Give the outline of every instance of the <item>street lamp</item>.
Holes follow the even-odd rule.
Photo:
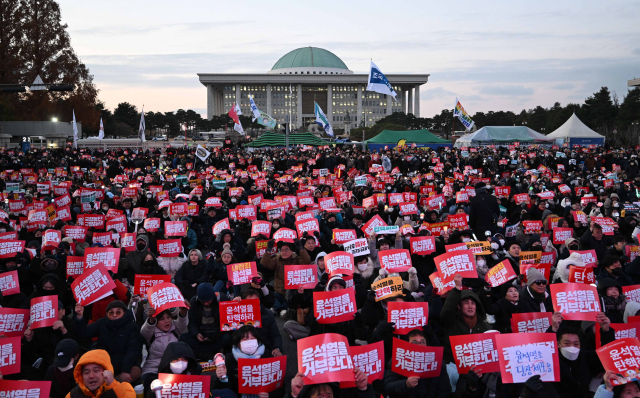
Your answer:
[[[58,121],[57,117],[53,117],[52,120],[52,122],[57,122]]]

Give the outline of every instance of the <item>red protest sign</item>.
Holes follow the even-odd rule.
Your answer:
[[[287,228],[280,228],[273,234],[273,238],[276,242],[283,241],[291,243],[295,242],[294,241],[297,237],[297,232],[291,229]]]
[[[308,265],[285,265],[285,289],[297,289],[300,287],[307,289],[312,289],[318,284],[317,275],[317,266],[313,263]]]
[[[8,337],[13,337],[17,336],[22,337],[28,323],[30,310],[28,309],[17,309],[5,307],[0,307],[0,333],[2,333]]]
[[[120,249],[116,248],[106,248],[94,247],[92,248],[86,248],[84,254],[85,270],[90,269],[98,265],[102,265],[112,272],[117,273],[118,271],[119,258],[120,254]]]
[[[394,333],[402,335],[406,334],[415,329],[420,329],[427,324],[428,318],[428,302],[402,302],[388,301],[387,321],[391,323],[395,323],[394,328]]]
[[[20,372],[21,358],[21,337],[18,336],[14,337],[3,338],[0,343],[0,372],[4,375],[16,374]],[[5,397],[17,397],[17,395],[8,395]],[[22,396],[25,397],[31,397],[30,393]],[[0,386],[0,392],[2,389]]]
[[[492,287],[496,287],[501,285],[517,277],[513,268],[508,260],[504,260],[494,266],[489,270],[485,276],[485,281]]]
[[[362,346],[351,346],[350,349],[354,366],[367,375],[367,379],[370,384],[375,380],[383,380],[384,376],[384,366],[385,362],[384,357],[384,341],[379,341],[379,342]],[[348,388],[355,387],[355,382],[340,382],[340,388]]]
[[[467,215],[465,214],[458,214],[456,215],[450,215],[448,216],[449,226],[452,230],[468,230]]]
[[[186,236],[187,232],[187,221],[166,221],[165,224],[165,235],[174,237],[175,236]]]
[[[44,296],[31,299],[30,304],[30,320],[31,324],[30,328],[33,329],[51,326],[58,320],[58,295],[52,295],[50,296]]]
[[[225,229],[230,229],[229,217],[226,218],[217,222],[212,228],[212,233],[217,236],[218,233]]]
[[[585,267],[596,267],[597,265],[597,261],[598,261],[596,253],[594,249],[590,250],[586,250],[576,251],[570,250],[570,254],[575,253],[577,253],[581,255],[582,259],[582,261],[585,265]]]
[[[236,207],[236,216],[237,220],[241,220],[245,218],[246,218],[250,221],[255,221],[257,218],[257,206],[253,205],[240,205]]]
[[[476,269],[474,254],[469,250],[462,250],[440,255],[434,258],[434,260],[436,267],[442,278],[442,283],[446,285],[448,283],[453,280],[455,275],[459,274],[464,278],[479,278]]]
[[[236,330],[245,325],[252,325],[255,327],[261,327],[261,316],[260,303],[259,299],[247,299],[239,301],[225,301],[219,303],[220,325],[221,331],[225,331]]]
[[[629,323],[611,323],[610,328],[615,331],[615,335],[614,340],[619,340],[625,338],[637,338],[637,336],[640,336],[640,322],[633,322],[629,320]],[[601,340],[601,329],[597,326],[595,331],[596,341],[596,349],[602,347]]]
[[[15,294],[20,293],[20,289],[18,276],[18,272],[14,270],[14,271],[5,272],[0,274],[0,290],[3,296],[6,296]]]
[[[78,222],[77,224],[81,226],[89,227],[93,227],[97,229],[102,229],[105,223],[105,216],[98,214],[80,214],[77,218]]]
[[[324,259],[325,263],[326,272],[329,272],[329,278],[337,274],[348,275],[352,275],[354,271],[354,256],[350,253],[343,251],[337,251],[327,255]]]
[[[433,253],[436,250],[435,245],[435,236],[412,236],[410,239],[410,248],[411,254],[426,255]]]
[[[542,228],[543,226],[542,221],[536,221],[526,220],[521,222],[524,228],[524,233],[527,234],[539,234],[542,232]]]
[[[306,232],[313,236],[313,231],[320,231],[319,226],[319,222],[315,217],[310,219],[295,221],[295,225],[298,235],[302,237],[304,232]]]
[[[357,235],[355,230],[351,229],[347,230],[341,229],[334,229],[333,232],[333,240],[334,238],[336,244],[344,244],[353,240],[357,239]]]
[[[600,360],[605,371],[612,371],[623,376],[624,383],[619,383],[617,378],[611,380],[613,385],[625,384],[632,381],[638,380],[638,370],[640,367],[640,341],[636,338],[621,338],[597,349],[596,352]]]
[[[237,263],[228,265],[227,268],[228,279],[235,285],[240,285],[244,284],[249,283],[253,277],[258,275],[257,267],[255,262],[244,262],[242,263]]]
[[[66,272],[67,278],[71,277],[75,277],[82,274],[84,270],[84,256],[67,256],[67,265]]]
[[[401,213],[403,216],[408,215],[417,215],[418,213],[418,208],[416,204],[414,203],[400,203],[400,205],[399,205]]]
[[[566,240],[572,237],[573,235],[573,229],[571,228],[561,228],[555,227],[557,228],[553,228],[553,244],[564,244]]]
[[[540,375],[540,380],[548,382],[560,381],[560,373],[559,358],[556,343],[556,335],[552,333],[538,333],[512,334],[498,334],[494,335],[498,352],[502,382],[506,384],[524,382],[534,375]]]
[[[50,229],[46,230],[42,236],[42,250],[52,250],[57,249],[61,241],[62,232],[59,230]]]
[[[183,251],[182,243],[181,239],[169,239],[165,240],[157,240],[158,246],[158,251],[161,257],[178,257]]]
[[[601,311],[600,301],[596,287],[580,283],[560,283],[550,285],[550,290],[554,311],[562,313],[565,320],[573,320],[596,321],[596,313]]]
[[[134,289],[133,295],[138,295],[145,299],[147,298],[147,290],[152,287],[161,283],[171,282],[171,275],[157,275],[135,274]]]
[[[65,238],[66,237],[70,237],[75,240],[82,243],[84,242],[86,238],[86,234],[88,230],[88,227],[78,226],[68,226],[68,225],[64,227]]]
[[[521,194],[517,194],[513,196],[514,200],[516,205],[525,204],[529,204],[530,199],[528,194],[527,193],[523,193]]]
[[[254,221],[253,223],[252,221],[251,235],[252,237],[261,234],[266,236],[269,237],[271,233],[271,229],[272,223],[268,221]]]
[[[390,273],[395,273],[404,272],[410,269],[412,265],[410,254],[408,250],[404,249],[394,249],[392,250],[386,250],[378,252],[381,267],[386,270]]]
[[[19,253],[23,253],[25,245],[25,241],[19,240],[6,240],[2,239],[4,240],[0,240],[0,258],[13,258]]]
[[[160,218],[146,218],[143,224],[144,229],[148,232],[156,232],[159,230],[160,226]]]
[[[459,374],[467,374],[472,367],[477,366],[479,370],[483,373],[499,372],[500,368],[497,348],[493,337],[493,333],[487,334],[476,334],[449,336],[455,363]]]
[[[179,216],[181,217],[187,215],[188,209],[188,203],[183,202],[181,203],[173,203],[169,204],[169,214],[173,216]]]
[[[119,233],[125,233],[127,230],[127,222],[124,220],[114,220],[116,219],[108,221],[106,223],[105,229],[108,231],[112,229]]]
[[[495,189],[495,194],[496,198],[509,198],[511,191],[511,187],[509,186],[503,186],[505,187],[500,186],[496,186]]]
[[[522,282],[523,287],[528,282],[527,277],[527,273],[530,268],[534,268],[541,272],[546,280],[548,281],[550,277],[550,272],[551,264],[520,264],[519,266],[520,270],[520,274],[525,276]]]
[[[169,282],[162,282],[147,289],[147,296],[149,300],[149,305],[156,310],[156,315],[167,309],[179,307],[186,307],[185,301],[179,289],[173,284]]]
[[[304,374],[304,384],[308,385],[341,381],[354,381],[354,366],[347,337],[333,333],[326,333],[298,340],[297,346],[298,372]]]
[[[122,234],[121,239],[121,248],[128,252],[136,250],[135,249],[135,243],[137,234],[135,232],[133,233],[126,233]]]
[[[205,376],[186,375],[178,374],[171,374],[159,373],[158,378],[162,383],[162,389],[159,396],[168,397],[208,397],[210,393],[210,388],[211,378],[209,375]]]
[[[414,377],[427,378],[439,376],[443,365],[442,361],[443,347],[433,347],[416,345],[393,337],[392,354],[392,361],[393,365],[391,370],[396,373],[406,377]]]
[[[378,214],[377,216],[377,214],[373,217],[366,223],[361,227],[361,229],[368,238],[374,231],[374,228],[380,226],[387,226],[387,225]]]
[[[571,265],[569,269],[569,275],[568,282],[573,283],[578,283],[595,284],[596,280],[594,275],[593,268],[589,268]]]
[[[99,265],[82,274],[75,279],[71,285],[71,289],[76,300],[76,302],[83,306],[88,305],[110,294],[116,286],[114,282],[111,278],[106,268],[102,265]]]
[[[640,285],[631,285],[629,286],[624,286],[622,287],[623,291],[623,293],[628,301],[634,301],[640,303]]]
[[[273,358],[247,359],[245,358],[238,358],[238,392],[241,394],[250,394],[269,393],[283,387],[285,372],[286,374],[286,364],[287,356],[280,356]]]
[[[357,309],[356,305],[354,289],[343,289],[339,290],[326,292],[318,291],[313,291],[314,309],[314,315],[318,323],[323,324],[327,324],[343,322],[353,320]]]
[[[552,312],[533,312],[531,313],[516,313],[512,314],[511,323],[513,333],[545,333],[551,325]]]

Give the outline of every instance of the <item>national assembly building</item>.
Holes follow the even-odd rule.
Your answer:
[[[368,74],[354,74],[339,57],[329,51],[315,47],[304,47],[291,51],[280,58],[268,72],[251,74],[241,73],[198,73],[199,80],[207,89],[207,118],[227,113],[234,103],[239,103],[243,115],[251,115],[249,98],[253,97],[257,107],[271,116],[281,124],[287,123],[287,115],[291,114],[291,127],[295,130],[315,122],[314,101],[321,107],[335,130],[349,131],[349,127],[358,127],[364,122],[365,126],[371,126],[384,117],[395,112],[413,113],[416,117],[420,117],[420,86],[428,82],[429,74],[393,74],[382,66],[383,71],[398,95],[398,102],[383,94],[366,91]]]

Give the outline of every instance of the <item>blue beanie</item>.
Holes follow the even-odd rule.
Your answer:
[[[199,301],[205,303],[203,302],[212,301],[215,297],[215,292],[213,286],[209,283],[201,283],[197,288],[197,297]]]

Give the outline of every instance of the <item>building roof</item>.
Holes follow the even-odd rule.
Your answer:
[[[555,140],[524,126],[485,126],[473,133],[465,135],[456,141],[455,147],[470,146],[481,144],[506,143],[520,142],[533,143],[537,142],[540,143],[551,142]]]
[[[312,67],[333,68],[349,70],[348,68],[342,60],[334,54],[324,49],[315,47],[302,47],[294,50],[286,54],[275,63],[271,70],[290,68],[307,68]]]
[[[426,129],[422,129],[420,130],[394,131],[390,130],[384,130],[374,137],[366,141],[367,144],[372,144],[376,143],[383,144],[396,144],[402,139],[406,140],[406,144],[410,144],[414,143],[418,144],[429,143],[434,143],[451,144],[451,141],[437,137]]]
[[[633,79],[628,81],[628,87],[631,87],[640,86],[640,78],[636,79],[636,78]]]

